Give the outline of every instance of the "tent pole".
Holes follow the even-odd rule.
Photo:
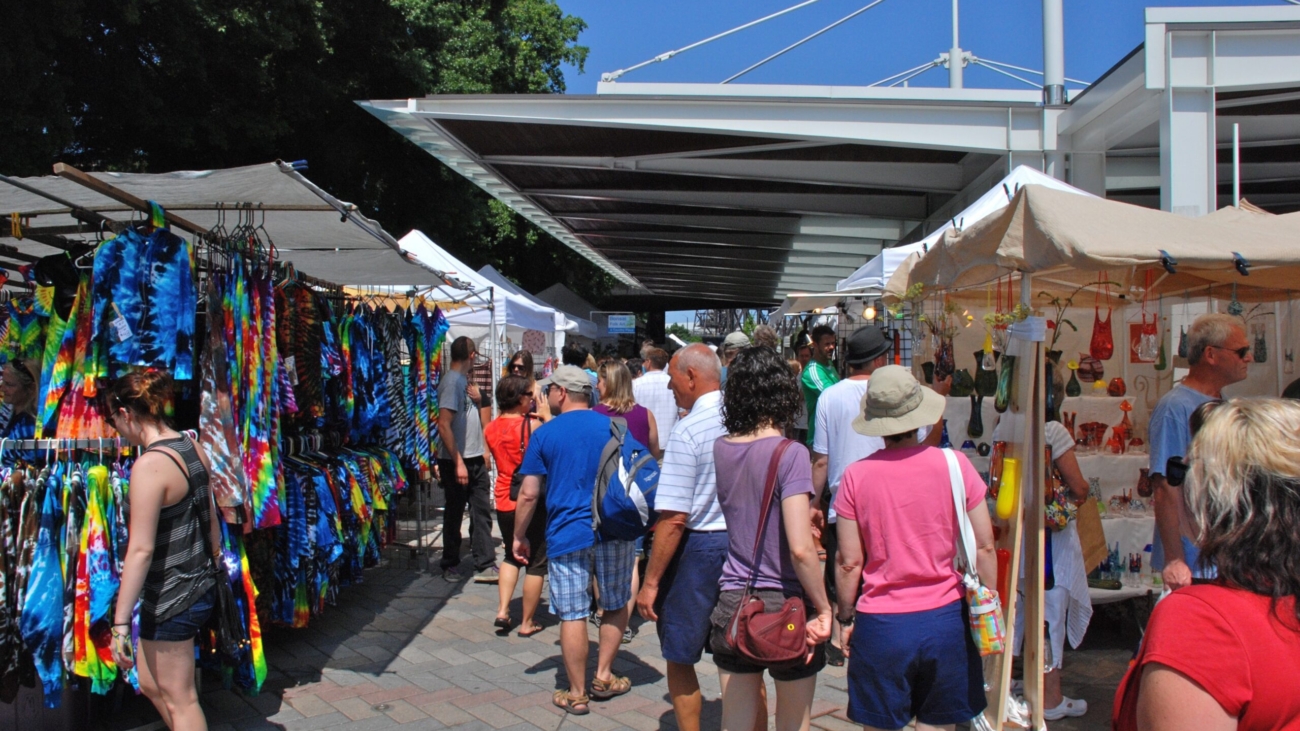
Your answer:
[[[56,163],[53,169],[55,174],[107,197],[129,206],[143,213],[148,213],[150,209],[147,202],[117,187],[93,177],[68,164]],[[208,230],[169,211],[164,210],[165,217],[168,222],[200,238],[206,235]]]
[[[1045,452],[1045,385],[1042,344],[1034,341],[1029,346],[1025,361],[1030,364],[1030,371],[1021,383],[1023,389],[1018,400],[1028,406],[1026,412],[1028,419],[1025,435],[1022,490],[1025,555],[1025,637],[1022,655],[1025,680],[1025,696],[1032,709],[1033,728],[1044,728],[1043,708],[1044,636],[1044,542],[1047,538],[1044,524],[1046,465]],[[1024,273],[1021,282],[1021,302],[1032,308],[1032,275]]]
[[[502,347],[499,341],[499,331],[497,323],[497,315],[495,305],[495,287],[489,287],[488,292],[490,319],[490,337],[492,341],[491,354],[492,352],[491,373],[492,394],[490,395],[492,406],[492,415],[494,419],[498,416],[498,405],[495,398],[495,393],[500,375],[500,366],[503,362]]]

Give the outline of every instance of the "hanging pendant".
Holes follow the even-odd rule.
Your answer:
[[[1177,353],[1179,358],[1187,359],[1188,355],[1187,330],[1185,326],[1180,329],[1180,334]]]
[[[1237,299],[1237,287],[1235,283],[1233,284],[1232,297],[1226,309],[1228,314],[1239,317],[1244,313],[1244,307],[1241,302]]]
[[[1166,370],[1168,366],[1167,362],[1165,345],[1163,339],[1161,339],[1159,347],[1158,356],[1154,367],[1156,371],[1162,371]]]
[[[1254,330],[1253,359],[1255,363],[1267,363],[1268,353],[1265,334],[1265,329],[1263,325],[1257,325],[1252,329]]]

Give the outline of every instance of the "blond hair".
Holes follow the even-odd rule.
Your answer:
[[[599,369],[599,376],[606,382],[601,396],[600,403],[618,414],[625,414],[631,411],[637,405],[633,393],[631,373],[627,366],[617,361],[610,361],[601,365]]]
[[[1220,577],[1230,584],[1277,600],[1288,596],[1300,598],[1300,440],[1300,402],[1285,399],[1239,398],[1212,407],[1192,442],[1186,495],[1197,530],[1203,564],[1216,566]],[[1300,619],[1300,602],[1295,611]]]

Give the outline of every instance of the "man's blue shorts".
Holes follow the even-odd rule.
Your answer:
[[[849,707],[847,715],[853,722],[884,729],[900,729],[915,717],[919,722],[937,726],[967,722],[986,707],[981,661],[970,632],[963,601],[956,601],[934,610],[896,614],[875,614],[857,613],[851,639],[848,674]]]
[[[726,531],[700,532],[687,530],[677,552],[662,578],[655,608],[658,616],[656,628],[661,644],[661,652],[664,659],[674,663],[692,665],[699,662],[708,643],[711,626],[711,615],[719,597],[721,575],[728,553],[728,535]]]

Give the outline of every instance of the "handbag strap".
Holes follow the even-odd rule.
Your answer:
[[[522,420],[520,434],[520,451],[521,455],[526,451],[527,445],[531,438],[531,434],[532,430],[531,425],[532,415],[525,412],[522,416]]]
[[[976,565],[974,532],[966,508],[964,484],[959,463],[952,449],[942,449],[947,463],[954,508],[957,520],[957,554],[964,566],[962,571],[964,583],[970,588],[978,587],[979,579],[975,569]]]
[[[785,452],[793,441],[789,439],[783,438],[774,450],[768,465],[761,508],[759,525],[756,534],[752,554],[751,570],[746,584],[745,595],[749,594],[757,577],[759,554],[762,542],[768,522],[770,509],[774,496],[778,470],[780,462]]]

